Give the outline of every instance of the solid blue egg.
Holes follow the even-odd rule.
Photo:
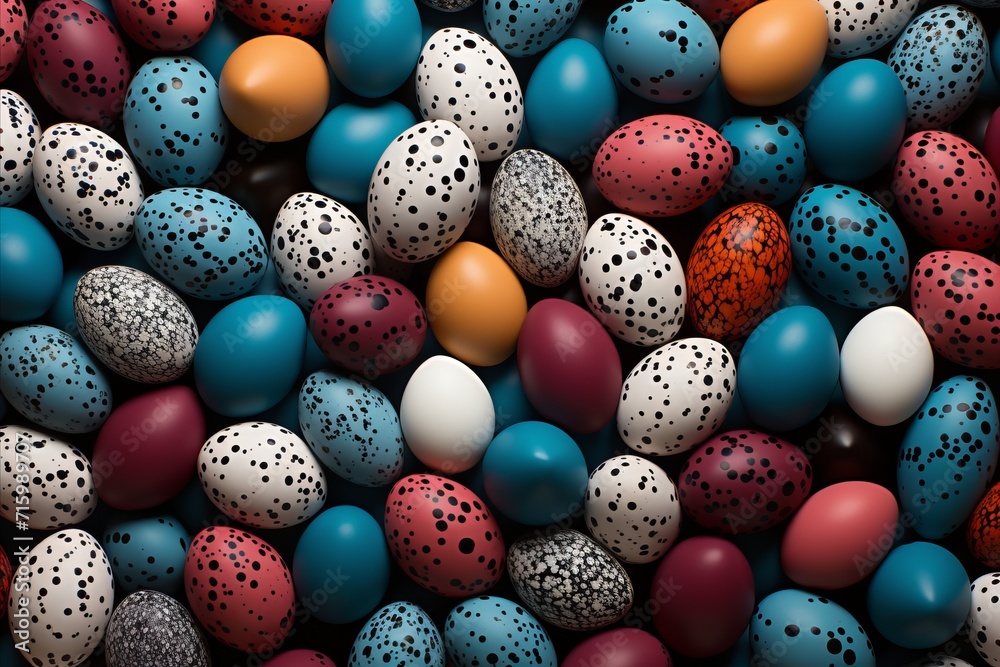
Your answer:
[[[820,296],[813,290],[807,286],[797,272],[790,273],[788,282],[778,304],[778,309],[799,305],[811,306],[822,311],[832,326],[837,336],[838,345],[842,345],[853,326],[864,316],[864,311],[859,310],[840,305]]]
[[[858,59],[841,65],[826,76],[812,96],[804,125],[805,144],[810,157],[822,173],[835,180],[854,181],[866,178],[874,174],[893,158],[904,138],[907,115],[906,95],[895,73],[885,63],[871,59]]]
[[[485,490],[490,500],[502,514],[520,523],[528,525],[546,525],[560,521],[574,514],[581,507],[589,477],[587,465],[579,446],[568,434],[553,425],[538,421],[527,421],[512,425],[496,435],[486,450],[482,463]]]
[[[298,377],[304,356],[307,329],[304,315],[295,303],[285,297],[260,295],[245,297],[227,305],[212,318],[202,332],[195,354],[194,367],[196,386],[199,394],[208,407],[219,414],[231,417],[244,417],[260,413],[273,407],[291,391]]]
[[[537,147],[557,158],[573,162],[581,159],[586,163],[598,150],[605,137],[617,127],[618,96],[614,79],[600,51],[590,43],[580,39],[568,38],[559,43],[541,58],[529,80],[525,93],[525,123],[531,127]]]
[[[801,427],[820,415],[828,403],[839,378],[839,349],[836,334],[827,317],[813,306],[801,305],[781,309],[762,321],[749,336],[739,359],[736,385],[743,405],[751,419],[766,430],[784,431]]]
[[[190,48],[188,52],[193,58],[204,65],[214,79],[218,81],[225,63],[233,52],[243,43],[261,34],[230,12],[225,10],[217,12],[210,27],[205,36]]]
[[[15,208],[4,207],[0,216],[0,238],[4,239],[0,247],[0,320],[23,322],[35,319],[44,314],[55,303],[63,278],[63,263],[60,251],[55,241],[43,223],[30,214]]]
[[[732,146],[733,164],[732,171],[721,192],[726,201],[736,203],[751,201],[776,206],[784,203],[795,197],[805,180],[807,170],[806,143],[799,129],[787,119],[773,116],[733,117],[720,126],[720,133]]]
[[[161,515],[141,518],[114,520],[106,526],[101,544],[110,561],[116,582],[126,594],[142,589],[151,589],[173,596],[179,592],[183,581],[184,565],[190,537],[179,520],[169,515]]]
[[[325,45],[328,61],[337,79],[353,92],[363,97],[376,98],[388,95],[404,83],[415,67],[422,45],[421,19],[415,0],[337,0],[332,6],[326,23],[325,34]]]
[[[958,633],[966,619],[972,602],[969,576],[958,558],[942,546],[928,542],[915,542],[898,547],[890,552],[872,577],[868,590],[867,603],[869,614],[877,631],[894,644],[911,649],[927,649],[944,643]]]
[[[583,4],[582,0],[520,0],[513,2],[506,0],[486,0],[483,4],[483,18],[490,39],[503,51],[510,56],[517,58],[538,54],[551,46],[562,37],[574,22]]]
[[[363,106],[350,103],[342,103],[329,112],[319,123],[312,134],[306,153],[306,167],[309,180],[318,191],[341,202],[357,204],[366,200],[369,181],[385,148],[398,136],[417,122],[412,112],[400,103],[390,100],[371,106]]]
[[[309,610],[320,620],[327,623],[349,623],[363,618],[376,608],[388,588],[391,566],[389,554],[381,524],[365,511],[356,506],[342,505],[325,510],[311,521],[299,539],[293,558],[292,573],[296,592],[304,607]]]

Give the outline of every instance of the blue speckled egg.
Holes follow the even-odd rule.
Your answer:
[[[226,196],[199,188],[173,188],[163,190],[147,197],[137,211],[135,220],[137,241],[143,256],[150,266],[172,286],[187,295],[206,300],[230,299],[252,290],[262,278],[268,262],[267,245],[257,224],[244,208]]]
[[[986,382],[974,376],[955,376],[936,386],[925,400],[909,427],[900,447],[897,474],[900,503],[903,510],[913,517],[913,528],[921,537],[938,540],[954,531],[965,521],[987,489],[996,467],[1000,445],[1000,424],[993,394]]]
[[[108,418],[112,405],[111,388],[103,373],[91,358],[82,344],[64,331],[45,325],[29,325],[8,330],[0,338],[0,391],[17,411],[38,426],[57,432],[75,434],[96,431]]]
[[[805,180],[807,168],[806,157],[806,143],[799,129],[787,119],[768,115],[757,117],[733,117],[720,126],[720,133],[733,148],[733,169],[720,194],[725,201],[735,203],[751,201],[776,206],[791,200],[798,192]]]
[[[905,293],[909,278],[909,256],[901,231],[887,211],[871,197],[855,189],[834,184],[812,187],[800,196],[788,221],[794,266],[804,281],[821,295],[837,303],[855,308],[873,308],[892,303]]]
[[[411,602],[394,602],[378,610],[365,624],[355,639],[349,656],[348,667],[381,667],[385,665],[393,665],[401,667],[445,667],[445,656],[441,637],[431,617],[421,608]]]
[[[118,586],[128,594],[141,588],[155,590],[171,595],[177,593],[183,580],[183,569],[190,538],[179,520],[171,516],[162,515],[141,518],[114,520],[106,526],[101,543],[110,561]]]
[[[558,663],[554,647],[543,625],[524,607],[505,598],[494,596],[481,596],[461,602],[451,610],[444,622],[444,642],[449,661],[456,667],[470,667],[502,663],[514,665],[522,664],[546,667],[556,667]]]
[[[137,71],[128,88],[123,115],[128,146],[137,163],[159,184],[165,186],[198,185],[209,178],[223,157],[228,136],[228,125],[219,100],[218,84],[205,67],[195,60],[185,57],[162,57],[149,60]]]
[[[582,0],[520,0],[513,2],[506,0],[486,0],[483,4],[483,15],[485,26],[490,38],[507,54],[513,57],[526,57],[542,52],[556,42],[570,27],[576,18],[582,5]]]
[[[211,667],[211,660],[203,635],[188,610],[179,601],[158,591],[144,590],[132,593],[119,603],[111,617],[105,638],[105,657],[108,667],[131,667],[154,664],[160,667]]]

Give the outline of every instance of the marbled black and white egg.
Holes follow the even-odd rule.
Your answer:
[[[538,667],[557,667],[558,663],[555,649],[545,627],[519,604],[499,596],[480,596],[461,602],[451,610],[444,622],[444,640],[447,657],[454,667],[474,667],[499,664],[512,665],[530,665]]]
[[[302,308],[308,311],[325,291],[341,280],[372,273],[375,267],[375,255],[372,241],[365,226],[347,207],[331,198],[316,193],[304,192],[292,195],[281,207],[275,220],[270,239],[270,256],[279,281],[286,294]]]
[[[45,212],[67,236],[86,247],[99,250],[113,250],[127,244],[134,235],[134,218],[143,198],[143,186],[129,154],[120,144],[102,131],[77,123],[59,123],[46,129],[39,138],[32,160],[32,172],[35,191]]]
[[[514,3],[507,0],[487,0],[483,3],[485,26],[490,37],[504,52],[513,57],[526,57],[540,53],[551,46],[570,29],[583,4],[582,0],[520,0]]]
[[[443,12],[457,12],[476,4],[476,0],[421,0],[423,4],[436,10]]]
[[[22,597],[27,598],[27,659],[38,667],[76,667],[85,663],[104,639],[111,615],[114,599],[114,583],[110,564],[98,541],[86,531],[70,528],[50,535],[32,548],[26,560],[28,590],[20,595],[10,595],[7,604],[8,617],[13,624]]]
[[[319,463],[306,443],[294,433],[278,425],[264,422],[243,422],[224,428],[208,439],[199,454],[197,462],[198,476],[207,496],[219,510],[232,519],[256,528],[282,528],[299,524],[311,518],[321,510],[328,494],[326,479]]]
[[[89,517],[97,506],[97,496],[91,464],[87,457],[75,446],[28,428],[10,425],[0,427],[0,515],[13,523],[25,520],[29,529],[53,530],[80,523]],[[24,483],[23,475],[28,475],[28,483]],[[28,491],[22,494],[19,489],[23,487]]]
[[[579,189],[567,171],[555,159],[539,151],[527,149],[514,152],[503,160],[492,182],[489,211],[492,231],[500,253],[522,278],[535,285],[548,288],[557,286],[567,281],[575,272],[588,225],[587,210]]]
[[[129,595],[120,602],[111,617],[105,637],[105,657],[108,667],[141,667],[155,665],[162,667],[210,667],[211,661],[204,638],[187,609],[172,597],[158,591],[140,590]]]
[[[441,636],[433,620],[421,607],[409,602],[394,602],[379,609],[365,624],[354,640],[348,662],[348,667],[381,667],[385,665],[433,667],[445,667],[445,653]]]
[[[998,602],[1000,602],[1000,572],[985,573],[971,583],[972,602],[967,622],[968,635],[974,649],[987,665],[1000,665],[1000,613],[998,613]]]
[[[94,355],[111,370],[133,381],[151,384],[168,382],[178,379],[191,368],[199,336],[198,326],[191,312],[183,300],[167,287],[147,274],[129,267],[108,265],[92,269],[80,278],[75,289],[73,303],[80,336]]]
[[[895,71],[903,86],[909,111],[907,125],[910,131],[943,128],[953,122],[971,106],[990,63],[987,38],[983,25],[977,16],[969,10],[956,4],[946,4],[929,9],[914,18],[899,37],[888,56],[887,63]]]
[[[522,539],[511,545],[508,554],[508,571],[515,590],[531,611],[544,621],[566,630],[587,631],[609,626],[625,616],[632,604],[634,593],[632,584],[627,572],[611,555],[595,542],[577,530],[567,529],[547,535]]]
[[[590,475],[584,503],[587,527],[591,534],[622,561],[632,564],[651,563],[660,558],[676,541],[680,531],[683,513],[675,484],[663,469],[646,459],[632,455],[622,455],[605,460]]]
[[[829,34],[827,52],[830,56],[843,59],[856,57],[867,54],[891,43],[906,26],[916,11],[920,0],[859,0],[855,2],[846,2],[842,0],[819,0],[827,15]]]
[[[506,57],[493,43],[474,31],[456,27],[439,29],[425,43],[418,59],[416,69],[416,92],[417,104],[424,120],[450,120],[460,127],[469,137],[481,161],[488,162],[501,159],[513,151],[522,129],[524,111],[521,86]]]
[[[10,206],[22,201],[33,188],[32,169],[33,155],[42,131],[39,125],[36,114],[24,98],[12,90],[0,90],[0,136],[4,137],[0,145],[0,206]],[[0,11],[6,11],[8,3],[4,3],[4,7]]]
[[[454,244],[469,225],[475,212],[481,184],[480,166],[475,147],[468,136],[451,121],[438,119],[418,123],[397,136],[384,151],[370,180],[367,211],[372,237],[385,253],[397,260],[409,263],[422,262],[438,256]]]
[[[642,454],[657,456],[670,455],[689,451],[713,434],[721,425],[731,405],[736,387],[736,365],[728,349],[722,344],[707,338],[685,338],[668,343],[652,351],[633,368],[625,379],[620,396],[617,414],[617,429],[624,442],[632,449]]]
[[[586,234],[578,271],[581,290],[588,307],[605,327],[619,339],[641,346],[658,346],[673,339],[683,325],[687,296],[685,273],[679,257],[665,237],[652,226],[636,218],[622,214],[608,214],[595,221]]]

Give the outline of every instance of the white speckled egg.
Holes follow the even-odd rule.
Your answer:
[[[294,433],[278,425],[264,422],[243,422],[220,430],[208,439],[199,454],[197,466],[199,478],[207,495],[220,511],[232,519],[256,528],[282,528],[299,524],[311,518],[322,509],[327,493],[326,479],[319,463],[306,443]]]
[[[626,342],[642,346],[657,346],[674,339],[683,324],[687,294],[684,269],[677,254],[665,237],[649,224],[625,214],[609,214],[598,219],[587,232],[579,265],[579,281],[587,306],[612,334]]]
[[[836,58],[851,58],[867,54],[891,43],[905,27],[914,14],[919,4],[919,0],[859,0],[852,2],[841,0],[818,0],[827,13],[829,35],[827,53]]]
[[[982,659],[989,665],[1000,665],[1000,609],[997,602],[1000,597],[1000,571],[984,574],[971,583],[972,603],[967,621],[968,635],[973,647]]]
[[[127,151],[107,134],[91,127],[77,123],[60,123],[47,128],[39,139],[32,161],[32,172],[35,191],[45,212],[66,235],[86,247],[101,250],[112,250],[127,244],[134,236],[134,220],[136,212],[143,200],[143,188],[135,167]]]
[[[0,135],[3,139],[0,143],[0,205],[7,206],[18,204],[33,188],[32,174],[32,158],[41,132],[36,115],[28,103],[14,91],[5,89],[0,91]]]
[[[210,667],[211,661],[203,636],[187,609],[174,598],[155,590],[139,590],[127,596],[115,609],[107,629],[105,651],[108,667],[136,667],[140,665],[156,665],[160,667]]]
[[[173,381],[182,376],[192,365],[199,336],[198,328],[192,313],[182,299],[166,286],[147,274],[129,267],[108,265],[90,270],[79,279],[74,294],[74,309],[81,338],[98,359],[113,371],[133,381],[153,384]]]
[[[348,278],[373,273],[375,258],[372,241],[364,225],[345,205],[317,193],[303,192],[291,196],[280,208],[270,238],[270,254],[279,282],[291,299],[307,311],[323,293],[336,283]]]
[[[436,31],[426,42],[417,61],[416,72],[416,90],[417,104],[424,119],[451,120],[467,134],[483,163],[500,159],[512,151],[520,135],[523,121],[523,101],[521,88],[516,75],[503,53],[492,43],[474,31],[456,27],[449,27]]]
[[[630,371],[623,384],[617,411],[617,429],[624,442],[634,451],[653,456],[670,455],[689,451],[713,434],[722,423],[732,402],[736,386],[736,365],[729,351],[721,343],[705,338],[686,338],[671,342],[649,353]]]
[[[540,287],[555,287],[567,281],[575,271],[588,225],[587,210],[579,189],[569,174],[556,160],[544,153],[531,149],[516,151],[504,159],[495,175],[490,196],[490,219],[493,234],[501,254],[522,278]]]
[[[30,529],[50,530],[80,523],[89,517],[97,506],[97,496],[90,462],[84,454],[74,446],[31,429],[11,425],[0,427],[0,515],[12,522],[26,520]]]
[[[468,136],[449,120],[433,120],[416,124],[395,138],[383,152],[369,184],[368,218],[374,242],[388,255],[397,260],[412,263],[425,261],[440,255],[457,241],[472,220],[478,199],[481,181],[480,167],[475,150]]]

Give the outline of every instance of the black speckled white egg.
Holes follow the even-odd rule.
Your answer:
[[[211,661],[203,636],[187,609],[172,597],[158,591],[140,590],[129,595],[120,602],[111,617],[105,640],[105,656],[108,667],[210,667]]]
[[[631,607],[634,593],[631,581],[626,571],[611,555],[595,542],[577,530],[562,530],[550,535],[522,539],[510,546],[508,557],[508,572],[517,594],[538,617],[554,626],[570,630],[587,631],[611,625],[623,617]]]
[[[28,103],[13,90],[0,90],[0,136],[4,137],[0,145],[0,205],[9,206],[19,203],[32,189],[32,158],[41,132],[36,115]],[[6,2],[2,11],[8,10]]]
[[[679,257],[665,237],[649,224],[627,215],[609,214],[598,219],[587,232],[579,265],[579,281],[587,306],[612,334],[626,342],[642,346],[657,346],[674,339],[683,324],[687,294],[684,270]]]
[[[469,136],[482,162],[497,161],[513,151],[521,132],[523,121],[523,101],[520,83],[504,54],[491,42],[476,32],[458,27],[449,27],[436,31],[426,42],[417,61],[416,72],[416,92],[417,104],[424,119],[451,120]]]
[[[991,572],[979,577],[971,583],[972,602],[967,622],[968,635],[974,649],[987,665],[1000,665],[1000,613],[998,613],[998,601],[1000,601],[1000,572]]]
[[[852,58],[867,54],[891,43],[905,27],[916,11],[920,0],[859,0],[852,2],[841,0],[819,0],[827,15],[829,34],[827,53],[836,58]]]
[[[436,667],[445,667],[445,654],[441,636],[431,617],[421,608],[411,602],[394,602],[379,609],[365,624],[356,637],[351,649],[348,667],[381,667],[386,665]]]
[[[81,337],[95,356],[111,370],[133,381],[153,384],[173,381],[182,376],[191,367],[199,336],[198,327],[191,312],[181,298],[163,284],[146,274],[130,267],[109,265],[95,268],[83,275],[78,282],[74,295],[74,308]]]
[[[504,159],[495,175],[490,196],[490,218],[493,234],[501,254],[522,278],[541,287],[555,287],[567,281],[575,271],[588,225],[587,209],[578,187],[566,170],[554,158],[535,150],[518,150]]]
[[[10,425],[0,427],[0,515],[12,522],[26,521],[30,529],[52,530],[80,523],[89,517],[97,506],[97,495],[90,461],[78,448],[34,430]],[[27,493],[18,490],[27,488]],[[25,474],[29,482],[24,483]]]
[[[135,167],[127,151],[111,137],[97,129],[77,123],[59,123],[46,129],[39,138],[32,162],[34,188],[45,212],[66,235],[86,247],[101,250],[112,250],[127,244],[134,236],[134,218],[143,198],[143,188]]]

